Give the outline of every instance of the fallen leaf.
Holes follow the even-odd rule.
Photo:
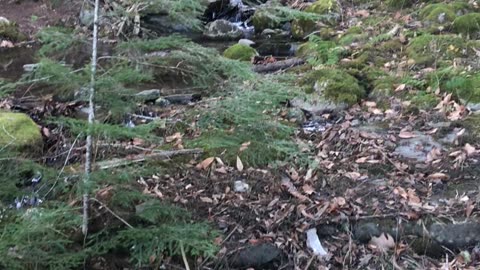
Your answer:
[[[474,147],[467,143],[468,144],[465,144],[464,149],[466,152],[468,157],[469,156],[473,156],[471,155],[475,154],[476,150],[475,147]]]
[[[359,16],[365,18],[369,17],[370,13],[367,10],[363,9],[361,10],[359,10],[355,12],[355,16]]]
[[[449,178],[445,173],[432,173],[434,174],[430,174],[427,178],[427,179],[434,180],[445,180]]]
[[[213,203],[213,200],[211,198],[207,197],[200,197],[200,199],[202,202],[209,203]]]
[[[349,172],[345,173],[345,175],[346,177],[351,179],[352,180],[358,180],[361,176],[361,174],[357,172]]]
[[[178,132],[170,136],[167,136],[165,139],[165,140],[167,143],[174,142],[172,141],[180,139],[182,138],[182,134],[179,132]]]
[[[475,205],[474,203],[470,202],[469,201],[466,207],[466,216],[467,218],[470,217],[474,209]]]
[[[281,185],[286,188],[289,193],[301,201],[309,201],[309,198],[299,192],[287,176],[283,176],[282,178]]]
[[[360,164],[365,163],[367,162],[368,158],[369,157],[363,157],[356,159],[355,162]]]
[[[213,162],[215,158],[214,157],[210,157],[208,158],[207,158],[201,162],[202,163],[197,164],[196,168],[202,170],[207,169]]]
[[[390,234],[386,233],[382,233],[381,235],[377,237],[373,236],[370,241],[370,245],[372,245],[379,250],[385,252],[395,247],[395,243],[394,239]]]
[[[400,84],[400,85],[396,87],[395,92],[397,92],[405,90],[406,86],[406,84]]]
[[[305,180],[307,180],[307,181],[311,179],[313,175],[313,169],[308,169],[306,174],[305,176]]]
[[[310,185],[306,184],[302,186],[303,191],[307,194],[310,195],[315,192],[315,189]]]
[[[248,148],[248,147],[251,143],[249,140],[248,142],[242,143],[241,147],[240,147],[239,151],[242,152]]]
[[[6,40],[2,40],[0,43],[0,48],[13,48],[14,46],[12,42]]]
[[[405,139],[414,138],[418,136],[415,133],[407,131],[401,131],[398,136],[403,139]]]
[[[240,158],[238,157],[240,156],[237,156],[236,163],[236,167],[239,172],[242,172],[244,168],[243,164]]]

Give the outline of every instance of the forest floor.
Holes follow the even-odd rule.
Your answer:
[[[426,87],[399,80],[391,86],[395,90],[385,103],[372,98],[367,98],[345,110],[310,115],[309,124],[316,124],[315,128],[309,129],[304,125],[297,125],[293,140],[314,165],[308,166],[291,163],[258,168],[244,165],[240,154],[251,146],[247,140],[238,146],[237,162],[227,162],[222,155],[197,157],[190,159],[172,159],[160,173],[144,176],[136,181],[135,186],[153,197],[188,209],[198,221],[206,220],[223,233],[216,241],[220,248],[217,258],[191,262],[199,269],[227,269],[227,265],[244,269],[393,269],[476,269],[480,263],[478,212],[477,204],[480,199],[479,166],[478,115],[450,94],[429,89],[434,101],[432,106],[412,109],[412,102],[404,96],[414,97]],[[78,7],[66,4],[53,8],[28,1],[22,1],[21,7],[11,1],[1,7],[9,19],[17,22],[22,32],[31,36],[44,26],[60,22],[70,24],[71,18],[77,16]],[[394,78],[406,75],[420,80],[425,74],[435,72],[434,64],[423,66],[413,64],[405,66],[408,60],[404,53],[409,43],[402,33],[392,38],[396,42],[395,52],[383,52],[389,60],[381,63],[369,63],[374,67],[391,73]],[[207,97],[201,102],[155,109],[156,114],[174,121],[189,121],[188,111],[206,110],[220,98]],[[373,31],[386,32],[398,24],[405,28],[417,21],[400,12],[382,12],[380,21]],[[48,106],[32,105],[30,115],[36,115],[40,119],[46,115],[68,113],[76,104],[49,101]],[[167,131],[165,141],[174,149],[182,149],[184,142],[194,139],[203,132],[192,125],[190,132]],[[315,227],[318,237],[328,254],[321,257],[314,256],[308,247],[306,231]],[[346,8],[344,21],[366,20],[377,15],[375,10],[354,10]],[[0,102],[2,108],[25,106],[25,100],[9,97]],[[126,153],[146,146],[139,142],[121,142]],[[281,107],[275,116],[276,120],[288,122],[288,107]],[[263,243],[274,244],[278,249],[254,250],[258,257],[247,252]],[[77,147],[69,157],[71,161],[82,160],[83,149]],[[367,43],[347,44],[350,51],[362,51]],[[335,31],[345,34],[352,26],[339,24]],[[100,197],[111,191],[109,186],[95,192]],[[152,149],[133,151],[138,155],[151,153]],[[450,227],[435,228],[435,224],[455,224]],[[425,229],[429,235],[426,241],[420,240]],[[458,228],[458,224],[465,224],[466,219],[471,227]],[[351,61],[353,57],[345,57],[343,63]],[[23,97],[26,93],[15,93]],[[56,150],[48,154],[57,155]]]

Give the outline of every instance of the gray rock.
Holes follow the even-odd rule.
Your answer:
[[[234,254],[232,256],[230,260],[230,266],[243,269],[251,267],[255,268],[264,266],[271,263],[280,258],[282,254],[281,250],[274,246],[270,244],[265,243],[260,245],[250,246],[240,250]],[[262,267],[258,269],[263,269]]]
[[[233,40],[241,38],[243,36],[243,32],[237,24],[221,19],[222,20],[217,20],[207,24],[204,34],[207,38],[218,40]]]
[[[166,107],[170,105],[171,104],[170,101],[162,97],[159,98],[155,100],[155,105],[162,107]]]
[[[136,94],[135,93],[135,98],[140,101],[146,102],[149,101],[154,101],[161,97],[161,90],[159,89],[151,89],[149,90],[144,90]]]
[[[432,136],[424,135],[420,132],[416,132],[417,137],[406,139],[401,139],[399,145],[395,149],[394,153],[404,158],[419,162],[425,162],[427,158],[427,154],[434,148],[443,149],[442,145],[435,141]]]
[[[5,24],[10,24],[10,22],[7,18],[0,16],[0,25]]]

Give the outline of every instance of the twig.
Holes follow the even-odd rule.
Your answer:
[[[180,242],[180,248],[182,256],[182,257],[185,267],[186,270],[190,270],[190,269],[186,256],[185,251],[183,246],[183,242]]]
[[[313,261],[316,257],[316,255],[312,255],[305,268],[304,269],[304,270],[308,270]]]
[[[133,229],[135,228],[131,225],[129,223],[119,216],[114,212],[107,206],[103,203],[95,198],[90,198],[89,200],[93,201],[98,203],[103,207],[110,213],[115,217],[118,219],[128,227],[131,229]]]

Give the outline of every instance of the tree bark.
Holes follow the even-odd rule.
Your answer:
[[[91,66],[91,73],[89,95],[89,103],[88,126],[86,144],[85,172],[83,183],[83,210],[82,233],[86,236],[88,232],[89,208],[89,204],[90,180],[91,182],[90,176],[92,168],[92,127],[95,119],[94,108],[95,86],[95,79],[97,63],[97,51],[98,29],[99,0],[95,0],[94,15],[93,32]]]

